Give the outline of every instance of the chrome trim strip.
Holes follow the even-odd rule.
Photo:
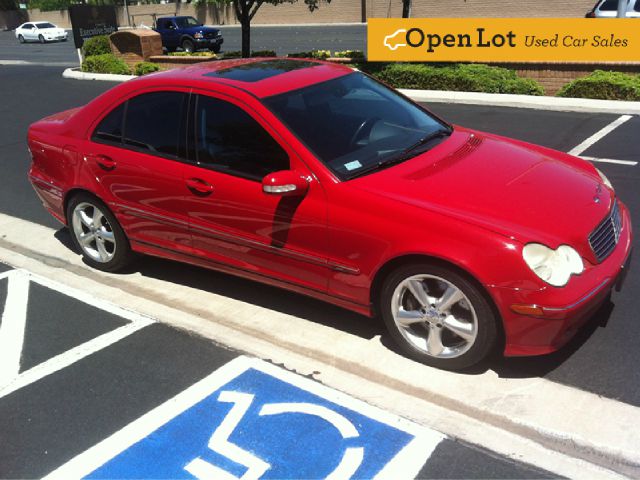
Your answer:
[[[560,308],[542,307],[544,311],[560,312],[570,310],[580,305],[588,300],[594,296],[602,290],[604,286],[605,286],[609,283],[611,279],[606,279],[591,291],[574,303],[568,306]]]

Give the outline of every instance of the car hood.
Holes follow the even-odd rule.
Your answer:
[[[614,198],[612,192],[602,185],[596,169],[585,161],[554,150],[471,130],[456,127],[453,134],[435,148],[399,165],[352,180],[354,186],[376,195],[383,195],[396,201],[454,217],[483,227],[524,243],[535,241],[544,243],[553,248],[561,244],[570,244],[586,258],[592,258],[593,254],[588,244],[588,235],[605,217]]]
[[[198,33],[210,33],[217,34],[219,31],[219,29],[204,25],[203,26],[193,27],[189,27],[181,29],[182,30],[191,34]]]

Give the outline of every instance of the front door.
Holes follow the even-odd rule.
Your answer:
[[[197,164],[185,166],[185,177],[191,191],[187,198],[194,249],[200,255],[213,261],[225,263],[240,269],[324,292],[327,288],[328,275],[327,260],[327,214],[325,194],[321,185],[287,145],[274,139],[274,131],[243,106],[232,100],[197,94],[194,99],[193,154]],[[283,197],[265,194],[262,189],[262,178],[267,174],[284,170],[292,170],[309,180],[309,189],[303,197]]]

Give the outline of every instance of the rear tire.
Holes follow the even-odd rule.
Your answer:
[[[482,289],[465,276],[454,269],[440,264],[422,263],[402,266],[391,273],[384,282],[378,302],[379,310],[391,336],[404,354],[423,363],[446,370],[461,370],[479,363],[489,355],[495,347],[498,335],[498,320]]]
[[[19,35],[18,37],[19,43],[23,44],[25,43],[25,39],[24,39],[23,35]]]
[[[73,242],[76,248],[82,255],[86,263],[92,267],[102,271],[113,272],[120,270],[129,264],[132,258],[132,253],[129,242],[123,230],[115,217],[104,203],[88,193],[79,193],[70,200],[67,209],[67,222],[69,226]]]

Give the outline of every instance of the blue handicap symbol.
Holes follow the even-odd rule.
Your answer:
[[[249,368],[210,394],[92,472],[85,478],[166,478],[203,479],[366,478],[373,478],[415,437],[411,434],[298,387],[257,369]]]

